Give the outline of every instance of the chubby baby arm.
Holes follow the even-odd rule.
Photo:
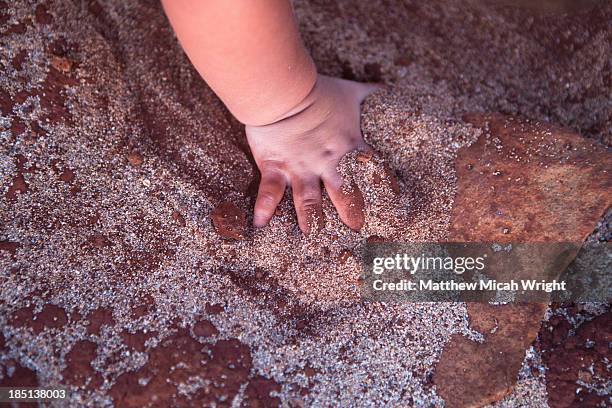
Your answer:
[[[376,86],[318,75],[314,63],[301,42],[289,0],[232,0],[163,0],[164,8],[182,46],[197,70],[237,119],[245,125],[248,142],[262,176],[254,212],[254,225],[261,228],[269,222],[287,186],[291,187],[299,225],[303,232],[308,233],[322,225],[321,190],[322,183],[344,223],[354,229],[360,229],[363,223],[362,205],[356,195],[343,192],[341,178],[335,167],[344,154],[355,149],[368,150],[360,132],[360,104],[367,95],[375,90]]]

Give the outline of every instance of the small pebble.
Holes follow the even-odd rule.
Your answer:
[[[371,160],[373,156],[373,153],[369,151],[367,152],[361,152],[357,153],[356,158],[357,161],[362,163],[367,162]]]
[[[51,61],[51,66],[58,71],[63,73],[67,73],[71,71],[73,63],[69,59],[62,57],[57,56],[53,56],[52,60]]]
[[[143,162],[143,157],[140,153],[136,152],[132,152],[128,154],[128,160],[131,165],[135,167],[139,167]]]
[[[224,201],[217,206],[211,213],[211,219],[217,233],[224,238],[232,240],[240,240],[245,237],[246,225],[246,217],[244,212],[234,204],[228,201]]]

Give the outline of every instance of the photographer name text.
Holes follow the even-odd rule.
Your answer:
[[[556,291],[566,291],[566,282],[554,280],[550,281],[525,280],[502,282],[494,280],[480,280],[476,282],[457,282],[453,280],[444,281],[424,280],[415,281],[404,279],[394,282],[387,282],[377,279],[372,282],[372,288],[376,291],[478,291],[541,291],[549,293]]]

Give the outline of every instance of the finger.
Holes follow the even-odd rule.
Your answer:
[[[255,227],[262,227],[266,225],[272,217],[276,209],[284,194],[286,183],[284,176],[280,172],[274,171],[267,171],[262,174],[255,205],[253,223]]]
[[[362,228],[365,219],[364,214],[364,201],[362,193],[354,183],[351,184],[351,188],[347,191],[343,191],[343,182],[341,176],[335,171],[328,176],[323,178],[326,191],[338,212],[340,219],[351,229],[358,231]]]
[[[302,178],[296,177],[292,179],[291,184],[293,194],[293,198],[300,228],[305,234],[309,234],[313,229],[318,230],[322,228],[324,224],[321,202],[321,187],[319,178],[314,176],[306,178]]]

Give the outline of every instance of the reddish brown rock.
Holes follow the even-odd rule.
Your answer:
[[[24,90],[20,90],[22,91],[18,91],[14,94],[13,101],[17,104],[23,104],[27,99],[27,98],[31,96],[32,95],[28,92]]]
[[[34,306],[23,307],[15,310],[9,319],[9,324],[15,327],[30,327],[33,319],[34,313],[33,314]]]
[[[362,152],[361,151],[357,153],[356,158],[357,161],[363,163],[367,162],[371,160],[373,156],[373,152],[370,151]]]
[[[89,323],[87,327],[87,332],[90,334],[99,334],[102,326],[114,324],[113,314],[111,309],[101,307],[91,312],[87,317]]]
[[[59,176],[59,179],[64,182],[69,184],[70,183],[74,180],[75,176],[75,175],[74,171],[68,168],[65,168]]]
[[[605,406],[608,397],[604,395],[599,395],[593,390],[605,387],[605,382],[609,380],[612,374],[608,363],[612,358],[612,351],[609,346],[610,332],[612,325],[612,312],[609,311],[581,324],[576,329],[561,315],[555,315],[541,327],[538,347],[541,349],[542,359],[547,368],[546,379],[546,386],[548,393],[548,403],[551,408],[574,407],[588,407]],[[564,313],[577,318],[575,312],[565,309]],[[593,389],[579,385],[578,381],[590,385]]]
[[[35,12],[35,21],[39,24],[44,25],[49,24],[53,21],[53,17],[48,11],[48,6],[45,4],[40,4],[36,7]]]
[[[131,315],[133,319],[137,319],[144,316],[150,312],[155,309],[155,300],[151,295],[147,294],[136,300],[138,302],[133,306],[131,311]]]
[[[385,238],[375,235],[371,235],[365,240],[369,243],[383,243],[386,241]]]
[[[469,122],[486,131],[473,145],[459,150],[455,165],[458,179],[458,188],[452,213],[449,242],[582,242],[593,229],[611,200],[609,192],[612,182],[608,169],[612,168],[612,159],[605,149],[593,142],[557,128],[498,116],[475,116],[468,117]],[[456,334],[443,350],[433,378],[439,393],[450,407],[479,406],[499,400],[509,393],[514,385],[527,348],[536,337],[546,304],[518,304],[494,306],[484,304],[468,303],[471,326],[485,334],[485,343],[479,344]],[[539,261],[544,264],[557,260],[559,253],[542,254]],[[564,259],[565,267],[572,259]]]
[[[31,174],[35,173],[37,169],[36,164],[32,164],[31,166],[27,166],[28,161],[27,158],[20,154],[16,154],[18,155],[15,155],[15,162],[17,169],[20,174]],[[24,131],[25,129],[25,124],[24,126]]]
[[[516,381],[526,350],[537,335],[546,305],[536,304],[494,306],[482,303],[470,303],[469,308],[470,319],[478,321],[477,325],[485,336],[485,343],[478,343],[468,339],[460,334],[453,335],[444,350],[436,369],[433,379],[439,393],[450,407],[468,407],[481,406],[501,399],[510,391]]]
[[[282,405],[280,399],[269,395],[273,392],[281,392],[281,386],[275,381],[259,375],[250,380],[245,392],[245,397],[242,403],[242,407],[257,408],[277,407]]]
[[[233,203],[228,201],[224,201],[217,206],[211,213],[211,219],[217,233],[225,239],[236,240],[240,240],[245,237],[246,225],[246,220],[245,213]]]
[[[356,231],[358,231],[362,228],[364,221],[364,211],[365,205],[363,195],[361,191],[355,182],[351,182],[350,188],[346,191],[342,188],[342,193],[339,198],[343,202],[345,203],[345,209],[343,217],[347,226]],[[323,217],[319,217],[319,227],[323,227],[325,223]]]
[[[0,90],[0,111],[3,115],[8,116],[12,114],[13,110],[13,106],[12,99],[10,95],[7,91],[3,90]]]
[[[193,332],[196,336],[205,337],[210,337],[218,334],[219,333],[216,327],[210,322],[206,320],[201,320],[195,324],[193,328]]]
[[[353,256],[353,254],[350,250],[346,249],[343,249],[339,255],[337,259],[340,264],[344,264],[350,260]]]
[[[70,321],[73,322],[77,322],[81,320],[82,316],[78,309],[76,307],[70,314]]]
[[[102,234],[98,233],[97,233],[90,236],[87,241],[90,245],[96,248],[100,249],[104,248],[109,247],[113,244],[112,243],[107,237]]]
[[[51,62],[51,66],[58,71],[62,73],[67,73],[71,71],[73,63],[68,59],[64,57],[57,56],[53,56]]]
[[[0,381],[0,387],[39,387],[39,382],[38,377],[35,372],[23,366],[14,360],[9,360],[4,362],[0,370],[2,371],[2,378]]]
[[[19,22],[17,23],[12,25],[5,31],[0,34],[4,35],[9,34],[25,34],[27,31],[28,26],[29,25],[24,22]]]
[[[182,329],[164,341],[161,345],[150,350],[147,364],[136,372],[129,372],[120,376],[109,393],[115,404],[124,407],[140,407],[152,403],[156,406],[189,406],[187,405],[229,407],[233,399],[240,389],[241,385],[248,381],[252,364],[249,348],[235,339],[223,340],[211,345],[204,345],[192,338],[186,330]],[[210,385],[197,389],[188,397],[178,393],[177,384],[186,382],[195,376],[209,381]]]
[[[11,124],[11,131],[12,135],[16,138],[18,136],[23,134],[26,130],[26,124],[20,120],[18,119],[14,119]]]
[[[28,191],[28,185],[25,180],[22,174],[18,174],[13,180],[12,184],[10,186],[5,195],[8,200],[12,200],[15,199],[17,194],[22,194]]]
[[[47,328],[60,328],[66,325],[68,321],[68,317],[64,309],[55,305],[49,304],[45,304],[42,309],[40,313],[36,316],[37,323]]]
[[[11,316],[8,323],[15,327],[30,327],[36,335],[47,329],[61,328],[66,325],[68,321],[68,317],[64,309],[52,304],[45,304],[40,312],[36,314],[33,306],[24,307],[16,310]]]
[[[139,167],[143,162],[144,161],[143,156],[139,153],[135,151],[133,151],[129,153],[127,157],[130,164],[135,167]]]
[[[224,309],[223,305],[217,304],[206,303],[205,308],[206,312],[215,315],[221,313]]]
[[[21,244],[17,242],[13,242],[6,240],[2,240],[4,241],[0,241],[0,251],[4,251],[8,252],[12,255],[14,256],[19,248],[21,247]]]
[[[140,352],[145,352],[145,344],[148,339],[152,337],[157,333],[153,332],[136,331],[135,333],[131,333],[127,331],[120,332],[120,336],[128,347]]]
[[[185,219],[181,213],[177,211],[173,211],[171,217],[172,215],[172,218],[179,226],[184,227],[186,226],[186,222]]]
[[[96,358],[97,352],[97,345],[90,341],[82,340],[75,343],[69,352],[65,355],[66,367],[62,373],[65,380],[69,383],[76,386],[85,386],[89,388],[99,387],[102,382],[102,378],[100,374],[95,371],[90,363]]]
[[[549,125],[537,124],[496,115],[488,116],[472,115],[465,118],[472,124],[486,131],[472,146],[459,150],[455,168],[459,184],[452,215],[450,235],[458,241],[540,242],[582,242],[593,229],[605,209],[612,201],[612,177],[609,170],[612,166],[612,156],[598,143],[562,129]]]
[[[66,103],[66,87],[72,85],[78,85],[78,80],[70,78],[66,75],[72,68],[73,62],[67,58],[60,56],[54,56],[51,61],[53,69],[49,70],[47,77],[42,83],[42,92],[35,93],[39,98],[41,107],[45,112],[44,120],[48,119],[50,123],[55,123],[64,122],[72,125],[72,115]]]

